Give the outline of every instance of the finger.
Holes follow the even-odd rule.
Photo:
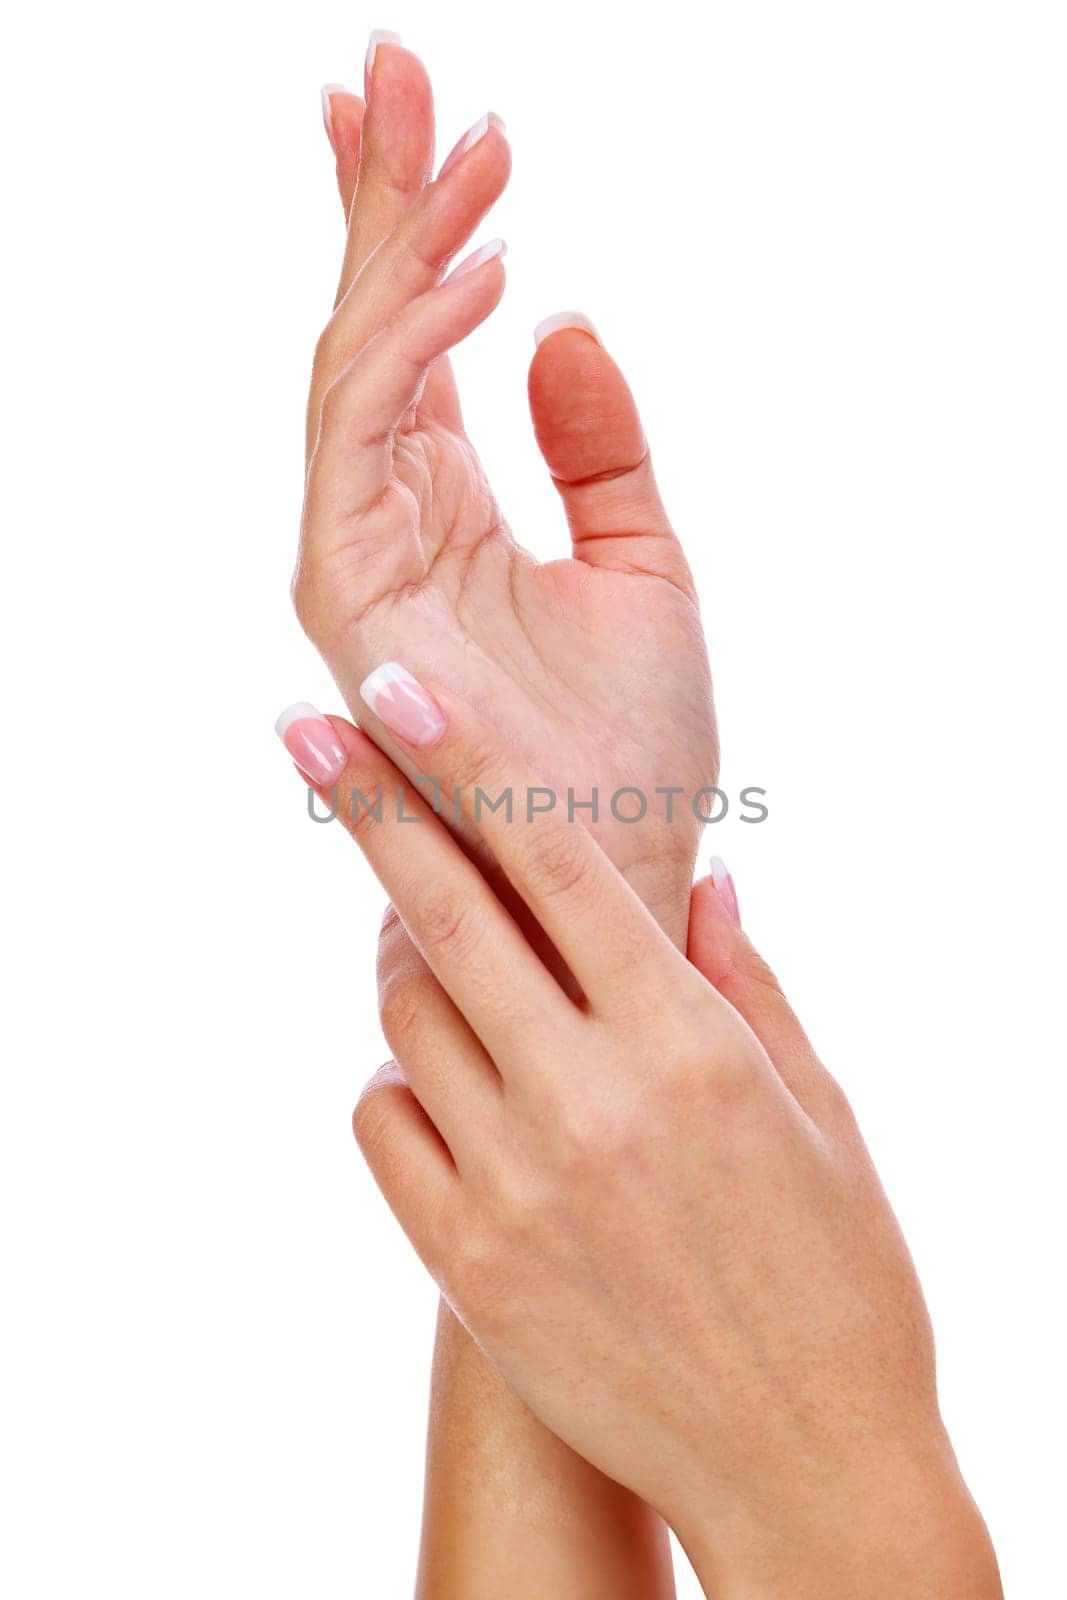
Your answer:
[[[635,984],[662,983],[680,962],[677,951],[584,826],[567,818],[566,807],[527,770],[497,730],[468,704],[439,685],[423,686],[398,662],[378,667],[364,682],[359,693],[385,735],[429,772],[486,846],[576,980],[592,1010],[613,1008],[621,994],[631,999]],[[499,970],[499,956],[489,955],[494,970]]]
[[[330,84],[323,89],[323,118],[335,159],[336,178],[347,225],[353,222],[353,205],[359,173],[365,102],[339,85]],[[431,103],[427,120],[424,105],[412,120],[391,115],[406,76],[408,89],[420,100],[419,87],[425,76],[413,57],[405,57],[389,71],[389,50],[384,52],[378,123],[379,145],[379,172],[386,173],[391,166],[389,141],[395,131],[406,142],[420,126],[432,160],[433,126]],[[354,220],[362,230],[358,244],[346,238],[346,263],[334,305],[343,298],[358,272],[386,235],[403,208],[381,203],[381,185],[366,185],[362,203],[364,216]],[[422,409],[435,415],[443,425],[456,430],[462,426],[458,394],[447,362],[440,362],[429,376]],[[355,349],[340,354],[333,370],[317,374],[308,408],[306,450],[309,454],[318,428],[318,407],[323,390],[353,353]],[[410,148],[398,156],[395,164],[424,168],[426,154]],[[398,197],[386,181],[386,196]],[[419,192],[413,185],[410,190],[413,199]]]
[[[839,1091],[819,1060],[775,975],[741,929],[736,894],[732,879],[719,859],[713,858],[711,875],[695,884],[691,898],[687,958],[751,1027],[783,1081],[808,1113],[818,1120]]]
[[[379,502],[393,479],[394,437],[405,413],[417,403],[429,366],[488,317],[498,303],[504,291],[503,240],[475,252],[444,283],[413,300],[357,356],[325,394],[307,482],[305,534],[325,557],[339,542],[352,543],[352,522]],[[407,504],[397,509],[407,517]]]
[[[321,335],[317,346],[308,406],[308,449],[319,431],[321,398],[340,372],[412,299],[432,288],[451,258],[466,242],[503,191],[510,173],[510,152],[498,120],[487,125],[485,132],[450,170],[427,187],[363,267]]]
[[[478,1158],[490,1141],[499,1107],[501,1079],[487,1053],[415,947],[394,908],[390,907],[383,923],[377,958],[379,1013],[384,1036],[411,1089],[443,1137],[459,1170]]]
[[[366,112],[362,127],[360,161],[343,262],[335,303],[343,298],[363,263],[393,228],[429,180],[432,171],[434,142],[434,117],[432,92],[427,72],[416,56],[401,46],[395,35],[372,33],[365,71]]]
[[[385,1064],[366,1085],[353,1112],[353,1128],[357,1143],[385,1199],[429,1271],[436,1277],[439,1259],[438,1240],[453,1237],[460,1205],[460,1181],[446,1145],[412,1092],[395,1061]]]
[[[308,703],[298,703],[278,718],[277,729],[295,763],[362,850],[425,961],[505,1077],[523,1064],[515,1040],[535,1041],[561,1055],[574,1050],[573,1028],[580,1014],[538,958],[477,867],[470,860],[432,809],[435,801],[450,809],[450,796],[436,792],[431,778],[418,785],[404,779],[387,755],[363,733],[341,718],[325,719]]]
[[[325,129],[335,157],[337,182],[346,222],[349,216],[358,174],[362,126],[365,112],[365,102],[340,84],[326,84],[322,90],[322,110]]]
[[[669,580],[691,596],[694,592],[688,565],[660,500],[645,438],[633,396],[619,368],[602,345],[589,320],[577,313],[562,313],[540,324],[534,335],[537,343],[528,378],[529,401],[537,440],[565,507],[575,556],[595,566],[651,573]]]

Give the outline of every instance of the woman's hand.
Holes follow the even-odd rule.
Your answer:
[[[407,751],[458,803],[573,976],[580,998],[571,998],[546,968],[474,865],[422,800],[406,791],[398,822],[395,769],[366,737],[338,719],[330,727],[345,754],[339,808],[403,921],[387,919],[381,950],[381,1020],[396,1059],[370,1082],[354,1114],[358,1142],[385,1196],[446,1297],[506,1378],[547,1425],[590,1461],[655,1505],[676,1529],[710,1594],[743,1597],[924,1596],[971,1600],[1001,1592],[983,1527],[960,1479],[938,1411],[931,1332],[912,1263],[841,1091],[820,1064],[776,982],[734,924],[730,901],[708,885],[695,897],[690,943],[701,972],[672,946],[584,828],[525,808],[538,782],[479,713],[438,684],[429,691],[394,666],[370,676],[364,694],[397,743],[418,727],[424,743]],[[513,801],[491,811],[477,794]],[[366,809],[381,790],[380,819]]]
[[[380,649],[426,663],[427,632],[418,614],[421,599],[448,618],[449,651],[441,672],[466,672],[469,650],[492,667],[495,699],[509,698],[511,736],[541,765],[584,794],[595,772],[605,784],[606,841],[672,938],[684,941],[696,828],[690,811],[668,830],[660,824],[614,827],[606,803],[620,771],[650,791],[660,782],[699,788],[716,780],[717,754],[706,660],[695,605],[687,595],[662,583],[615,580],[574,561],[541,570],[498,527],[476,558],[465,558],[462,522],[423,587],[369,609],[367,627],[385,626]],[[446,1310],[437,1323],[419,1595],[567,1594],[658,1597],[674,1595],[669,1550],[660,1518],[565,1447],[516,1399]],[[582,325],[541,338],[530,374],[530,400],[537,434],[573,521],[579,552],[597,532],[641,533],[656,502],[633,401],[618,369]],[[321,384],[349,355],[328,346],[356,277],[423,195],[431,166],[434,120],[424,73],[415,58],[385,42],[376,51],[366,81],[372,108],[364,141],[364,102],[333,85],[323,100],[348,236],[337,314],[322,341],[309,409],[309,449],[317,438]],[[450,470],[434,475],[418,513],[446,505],[442,484],[473,484],[474,538],[480,537],[492,501],[462,428],[447,356],[433,364],[419,410],[426,438],[434,406],[453,423],[437,431],[438,457]],[[357,623],[350,640],[323,648],[350,701],[377,644]],[[625,606],[591,619],[584,637],[573,611],[589,579],[602,591],[616,581],[619,600],[648,607],[636,630]],[[296,592],[312,637],[324,639],[335,597],[328,574],[325,618],[308,609],[318,556],[308,540]],[[624,718],[618,706],[643,700],[664,725],[634,732],[634,709]],[[506,156],[498,127],[485,125],[490,145],[466,153],[477,161],[492,147]],[[595,726],[606,703],[616,731]],[[362,274],[355,292],[367,301],[370,274]],[[394,620],[404,628],[402,646],[391,643]],[[613,544],[604,543],[602,568],[609,565]],[[611,636],[621,622],[626,639]]]
[[[440,279],[508,182],[510,155],[500,120],[485,116],[463,137],[432,182],[433,116],[429,84],[418,60],[394,42],[381,42],[367,74],[367,104],[338,91],[326,98],[342,196],[350,196],[348,237],[336,308],[317,346],[308,409],[308,463],[300,555],[294,585],[297,611],[352,707],[369,666],[395,655],[491,712],[502,734],[558,791],[584,803],[599,786],[598,838],[679,942],[700,825],[691,798],[716,780],[718,760],[707,663],[690,572],[658,496],[636,407],[620,371],[581,318],[541,339],[528,380],[535,432],[568,514],[574,558],[540,565],[515,542],[464,429],[446,352],[490,315],[504,290],[502,254],[470,258],[463,275]],[[636,826],[611,816],[610,798],[622,786],[636,786],[648,797],[648,816]],[[376,723],[375,736],[409,772],[409,755]],[[672,801],[656,788],[684,791]]]

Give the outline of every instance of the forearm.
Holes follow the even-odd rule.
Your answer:
[[[601,1474],[546,1429],[508,1387],[443,1302],[439,1314],[431,1384],[423,1523],[416,1600],[496,1600],[504,1592],[513,1600],[669,1600],[675,1591],[666,1524],[643,1501]],[[648,865],[630,880],[677,943],[683,941],[688,914],[690,869],[685,863]]]
[[[645,1504],[588,1465],[535,1418],[498,1375],[445,1305],[439,1315],[431,1388],[423,1527],[416,1600],[520,1600],[671,1600],[674,1584],[665,1525]]]

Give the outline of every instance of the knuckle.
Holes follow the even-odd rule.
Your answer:
[[[306,568],[303,564],[294,577],[291,586],[291,598],[294,610],[301,628],[309,638],[314,639],[318,626],[318,606]]]
[[[659,1025],[659,1048],[668,1073],[672,1077],[700,1076],[706,1069],[714,1048],[714,1038],[709,1032],[706,1012],[702,1009],[698,1012],[685,1002],[685,997],[678,996],[673,1003],[668,1005]]]
[[[455,786],[461,793],[472,796],[477,787],[488,791],[504,771],[499,748],[488,737],[476,736],[466,741],[464,747],[457,755],[452,776]]]
[[[409,947],[406,931],[391,901],[386,907],[381,921],[377,954],[377,973],[380,989],[397,970]]]
[[[375,153],[375,181],[387,196],[405,203],[405,209],[423,190],[423,180],[414,176],[400,162],[392,151],[379,147]]]
[[[563,824],[537,829],[531,836],[527,851],[526,869],[532,885],[545,899],[565,899],[589,904],[595,897],[596,875],[588,848],[588,837],[580,827]]]
[[[358,1146],[365,1154],[371,1135],[371,1131],[378,1114],[372,1103],[373,1099],[373,1091],[365,1090],[361,1095],[353,1111],[352,1118],[353,1131]]]
[[[758,1078],[752,1052],[742,1047],[729,1047],[719,1050],[705,1051],[702,1066],[705,1096],[710,1105],[713,1116],[721,1125],[742,1113],[751,1105]]]
[[[399,1057],[412,1048],[420,1033],[424,1006],[425,986],[418,972],[405,972],[387,979],[382,987],[379,1000],[379,1015],[382,1031],[390,1048]]]
[[[394,1066],[390,1062],[371,1078],[362,1091],[353,1112],[352,1118],[353,1132],[358,1146],[368,1163],[372,1162],[376,1154],[380,1150],[389,1120],[390,1098],[386,1076]]]
[[[436,278],[442,267],[442,262],[434,251],[428,247],[425,236],[426,212],[423,208],[413,216],[409,227],[399,235],[396,242],[400,252],[415,269],[419,276],[431,281]]]
[[[479,920],[471,900],[464,894],[450,888],[431,891],[424,899],[418,913],[418,929],[419,939],[425,949],[436,955],[456,960],[462,960],[478,942]]]
[[[519,1269],[516,1259],[498,1245],[495,1235],[484,1226],[469,1228],[450,1254],[448,1270],[449,1285],[460,1308],[482,1335],[491,1339],[504,1335],[514,1323],[519,1313],[518,1277]]]
[[[749,1101],[758,1078],[757,1060],[761,1059],[760,1047],[733,1026],[709,1025],[707,1011],[687,1005],[681,995],[660,1024],[660,1066],[656,1077],[658,1095],[673,1108],[673,1114],[700,1116],[707,1114],[721,1123],[734,1108],[739,1110]]]
[[[290,587],[291,601],[300,626],[309,639],[321,649],[331,642],[338,624],[338,609],[335,592],[331,594],[331,586],[326,580],[321,557],[316,554],[312,544],[305,540],[302,545]]]
[[[490,1291],[496,1262],[496,1253],[491,1247],[484,1231],[470,1227],[456,1243],[450,1263],[449,1274],[452,1285],[465,1308],[478,1307]]]
[[[603,1097],[573,1089],[558,1109],[552,1123],[554,1165],[558,1173],[569,1181],[580,1181],[587,1176],[600,1186],[605,1175],[634,1171],[633,1163],[646,1141],[648,1118],[635,1098],[620,1086],[611,1096]]]
[[[352,780],[352,787],[342,795],[342,821],[349,835],[369,855],[372,847],[369,836],[375,828],[380,826],[384,811],[381,803],[383,799],[380,772],[373,772],[353,760],[349,768]]]
[[[851,1143],[862,1142],[862,1136],[854,1110],[846,1093],[836,1078],[822,1067],[817,1089],[819,1121],[840,1138]]]
[[[338,367],[340,354],[337,321],[335,317],[329,320],[316,340],[312,363],[312,387],[326,387]]]

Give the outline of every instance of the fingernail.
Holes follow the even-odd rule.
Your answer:
[[[368,47],[365,60],[365,88],[369,95],[370,82],[378,46],[384,43],[401,44],[400,34],[389,30],[378,29],[372,31],[369,37]]]
[[[439,706],[410,673],[400,663],[388,662],[375,669],[362,683],[360,693],[362,699],[388,730],[413,747],[425,747],[435,742],[445,730],[446,722]]]
[[[327,135],[336,156],[336,144],[333,129],[332,119],[331,96],[335,93],[349,93],[343,84],[329,83],[322,87],[321,94],[323,119]]]
[[[575,311],[562,311],[543,320],[535,327],[534,334],[535,345],[538,345],[551,334],[564,329],[576,329],[589,335],[599,344],[604,345],[592,321],[582,313]]]
[[[497,238],[478,248],[460,262],[444,280],[446,284],[476,269],[494,257],[506,254],[507,248],[505,241],[501,238]]]
[[[506,124],[495,112],[487,112],[459,140],[441,166],[438,177],[442,177],[482,138],[486,135],[492,126],[501,132],[506,132]]]
[[[709,863],[710,874],[716,889],[728,913],[737,926],[741,927],[741,919],[737,894],[733,879],[723,860],[717,856],[712,856]]]
[[[311,703],[299,702],[287,708],[276,721],[276,732],[294,761],[307,778],[317,785],[332,785],[344,770],[347,759],[345,749],[333,727]]]

